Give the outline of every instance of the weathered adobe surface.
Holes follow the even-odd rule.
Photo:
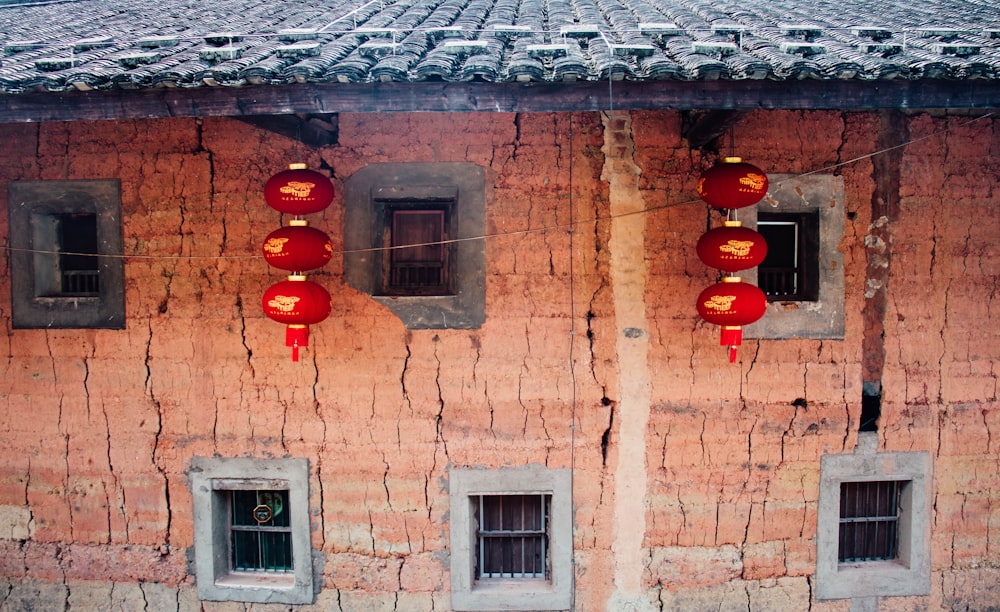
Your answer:
[[[703,158],[685,147],[676,113],[638,112],[617,141],[605,142],[605,122],[599,115],[342,115],[338,145],[313,152],[292,141],[225,119],[1,126],[0,180],[121,178],[126,254],[128,327],[125,331],[10,330],[8,302],[0,302],[7,324],[1,393],[7,408],[0,417],[0,573],[9,579],[8,603],[154,602],[174,610],[197,606],[187,565],[193,537],[186,471],[192,456],[309,457],[313,547],[325,555],[318,608],[447,609],[447,467],[458,465],[574,467],[578,608],[602,610],[616,580],[616,485],[623,444],[640,444],[646,471],[642,551],[636,551],[646,597],[664,607],[734,603],[756,608],[845,609],[844,604],[810,602],[820,455],[852,451],[857,435],[862,381],[876,363],[883,387],[880,441],[885,450],[929,450],[935,457],[932,596],[888,603],[949,608],[977,599],[1000,605],[997,534],[1000,527],[1000,411],[997,405],[998,331],[990,325],[997,285],[997,122],[915,114],[904,119],[913,142],[900,155],[898,207],[889,226],[873,215],[878,163],[867,157],[836,168],[846,187],[845,255],[847,331],[845,340],[747,341],[735,367],[726,362],[714,328],[698,321],[691,303],[714,276],[692,253],[709,215],[693,195]],[[339,258],[314,277],[334,294],[334,316],[315,327],[302,363],[291,364],[280,326],[262,317],[258,296],[281,276],[256,257],[261,240],[281,222],[260,196],[264,180],[292,160],[330,169],[337,185],[370,162],[469,161],[487,169],[487,235],[508,234],[487,240],[487,323],[479,330],[408,331],[388,311],[343,284]],[[648,396],[648,426],[638,439],[622,439],[622,378],[615,277],[625,265],[612,259],[612,193],[608,154],[632,155],[637,192],[646,207],[642,261]],[[872,114],[759,112],[737,125],[738,153],[770,172],[809,173],[877,151],[884,118]],[[340,246],[343,213],[339,195],[328,211],[310,218]],[[891,268],[873,279],[871,244],[891,248]],[[870,279],[884,284],[884,302],[874,311],[866,294]],[[883,331],[872,336],[871,312],[882,318]],[[885,355],[873,361],[868,346],[879,346]]]

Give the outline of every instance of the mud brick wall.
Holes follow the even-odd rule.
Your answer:
[[[963,115],[761,111],[745,116],[733,133],[738,155],[771,173],[835,172],[845,179],[846,228],[840,244],[845,264],[846,333],[844,340],[747,340],[729,365],[714,327],[697,320],[693,299],[716,275],[696,258],[693,244],[715,218],[695,196],[697,175],[716,155],[687,149],[680,112],[617,112],[602,114],[340,114],[337,143],[318,150],[229,118],[0,125],[0,204],[6,210],[9,181],[120,178],[126,257],[126,330],[12,330],[8,274],[0,274],[0,406],[0,608],[226,610],[228,605],[198,601],[191,572],[192,500],[186,473],[193,456],[302,457],[309,459],[311,533],[321,587],[312,610],[448,610],[448,466],[496,467],[534,463],[574,470],[574,542],[577,610],[722,608],[848,610],[850,601],[815,601],[813,591],[820,456],[852,452],[858,438],[863,382],[880,384],[879,449],[928,451],[934,462],[931,595],[880,601],[883,609],[949,609],[1000,605],[1000,408],[996,399],[1000,339],[996,326],[1000,225],[998,121]],[[292,364],[281,326],[263,317],[259,295],[282,276],[259,257],[260,243],[282,220],[261,197],[266,178],[297,160],[331,175],[338,193],[331,208],[309,219],[343,249],[343,181],[375,162],[471,162],[484,167],[486,180],[486,324],[475,330],[408,330],[391,312],[344,284],[341,257],[310,277],[333,294],[333,316],[315,327],[301,362]]]

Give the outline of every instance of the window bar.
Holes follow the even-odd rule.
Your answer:
[[[479,542],[479,555],[478,559],[479,573],[479,577],[486,577],[485,538],[482,534],[484,530],[485,516],[485,504],[483,495],[479,495],[479,521],[478,530],[480,534],[478,538]]]
[[[540,550],[541,554],[540,558],[541,568],[536,568],[535,575],[545,577],[547,573],[546,561],[548,557],[546,548],[547,544],[548,526],[548,522],[546,502],[546,495],[539,495],[541,519],[540,529],[541,533],[540,542]]]
[[[258,570],[266,570],[269,566],[269,560],[267,557],[267,553],[263,535],[258,529],[256,537],[258,552]],[[256,505],[260,505],[261,501],[259,489],[255,494]],[[262,524],[258,523],[257,527],[259,528]]]

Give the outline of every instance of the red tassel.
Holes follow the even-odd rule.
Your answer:
[[[736,348],[742,344],[742,326],[722,326],[720,344],[729,348],[729,359],[730,363],[736,363]]]
[[[308,342],[309,330],[307,325],[289,324],[286,329],[286,346],[292,347],[292,362],[299,362],[299,347],[308,346]]]

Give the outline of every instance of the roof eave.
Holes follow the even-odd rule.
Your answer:
[[[384,112],[568,112],[653,109],[690,110],[718,109],[729,110],[787,109],[808,110],[945,109],[991,109],[1000,107],[1000,81],[990,80],[837,81],[831,80],[775,81],[681,81],[537,83],[424,82],[414,83],[312,84],[230,87],[164,88],[133,90],[50,92],[0,95],[0,123],[214,116],[236,117],[306,113]]]

